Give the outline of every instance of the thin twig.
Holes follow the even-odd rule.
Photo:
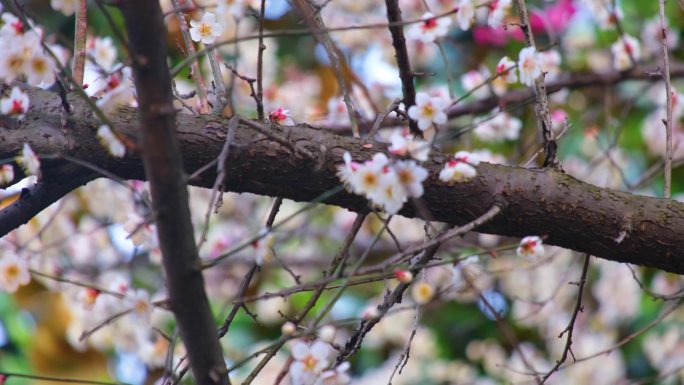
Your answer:
[[[389,28],[395,53],[400,78],[402,85],[403,101],[406,108],[415,104],[416,92],[414,82],[414,74],[411,68],[406,42],[403,30],[403,26],[395,24],[402,22],[401,10],[398,4],[398,0],[385,0],[387,11],[387,19],[390,25]],[[409,118],[409,128],[412,133],[422,138],[424,133],[417,127],[417,122]]]
[[[544,144],[545,154],[545,158],[543,164],[546,168],[547,166],[558,167],[558,161],[556,157],[557,146],[553,135],[547,94],[544,73],[534,80],[535,87],[535,92],[537,104],[535,108],[538,124]],[[536,48],[525,3],[525,0],[516,0],[520,22],[520,27],[524,35],[527,46]]]
[[[263,53],[266,48],[264,41],[264,30],[265,8],[266,0],[261,0],[259,14],[258,43],[257,66],[257,80],[256,78],[257,88],[256,100],[257,102],[257,114],[259,121],[263,121],[265,119],[263,101]]]
[[[86,46],[87,24],[87,0],[78,0],[79,4],[75,14],[75,25],[74,48],[73,79],[79,87],[83,85],[85,63],[86,59]]]
[[[668,47],[667,26],[665,16],[665,0],[659,0],[659,15],[661,30],[662,53],[663,57],[664,72],[664,76],[666,92],[666,117],[663,121],[666,131],[666,149],[664,171],[665,176],[664,185],[664,197],[669,199],[671,195],[672,173],[672,158],[673,156],[672,141],[673,107],[672,88],[670,73],[670,69]]]
[[[558,371],[560,367],[567,359],[568,353],[572,354],[574,360],[574,355],[571,349],[572,342],[572,337],[576,320],[579,313],[583,311],[582,300],[584,288],[586,281],[590,258],[590,254],[585,254],[584,263],[580,279],[578,283],[578,292],[576,304],[570,320],[567,326],[560,334],[557,338],[562,338],[563,334],[567,333],[566,341],[564,349],[560,359],[556,361],[556,363],[552,369],[542,378],[542,384],[546,382],[554,372]]]
[[[199,113],[204,114],[209,113],[209,108],[207,100],[207,92],[204,77],[199,68],[199,63],[196,61],[192,61],[190,69],[190,73],[195,83],[200,105]],[[180,10],[180,0],[172,0],[172,4],[175,9],[179,9],[176,13],[178,20],[180,29],[188,56],[194,55],[196,51],[194,44],[191,38],[185,17],[183,12]]]

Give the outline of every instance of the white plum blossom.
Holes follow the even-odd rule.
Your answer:
[[[540,65],[542,70],[545,74],[545,78],[549,80],[553,80],[555,78],[561,73],[560,69],[561,59],[560,53],[555,49],[544,51],[537,54],[539,55]]]
[[[288,336],[293,335],[296,331],[296,325],[292,322],[289,321],[284,323],[281,327],[281,333],[286,336]]]
[[[16,86],[12,88],[9,96],[5,98],[0,99],[0,114],[5,115],[14,115],[21,119],[28,112],[29,104],[29,98],[28,94],[24,93],[19,87]]]
[[[220,37],[222,30],[222,26],[216,22],[215,14],[208,12],[202,16],[201,21],[191,20],[190,23],[190,31],[191,39],[196,42],[201,42],[204,44],[212,44],[219,35]]]
[[[149,325],[151,321],[153,306],[150,300],[149,294],[146,290],[142,289],[138,289],[131,292],[127,293],[126,298],[127,303],[133,314],[137,320],[142,321],[145,325]]]
[[[410,106],[407,112],[409,118],[417,121],[418,125],[418,128],[424,131],[433,123],[439,125],[446,123],[447,117],[445,110],[448,104],[448,100],[446,98],[438,96],[432,97],[426,93],[420,91],[416,96],[416,105]]]
[[[525,236],[521,241],[519,245],[516,250],[517,255],[521,257],[535,257],[533,258],[543,257],[544,253],[543,240],[538,236]]]
[[[644,23],[641,32],[641,42],[643,43],[644,55],[649,57],[662,54],[661,22],[657,16]],[[677,48],[679,41],[679,33],[671,29],[670,24],[667,18],[665,18],[665,22],[668,33],[667,34],[667,47],[671,50]]]
[[[40,161],[38,157],[32,149],[28,143],[24,143],[23,148],[21,154],[15,158],[16,162],[22,167],[26,174],[30,175],[34,175],[40,178]]]
[[[487,20],[487,25],[491,28],[497,28],[502,27],[504,19],[510,10],[512,5],[512,0],[497,0],[499,1],[494,1],[489,4],[489,14]]]
[[[448,160],[444,167],[440,172],[439,179],[444,182],[449,184],[463,182],[467,181],[475,177],[477,173],[475,166],[479,165],[480,161],[478,157],[475,154],[464,151],[460,151],[455,154],[453,159]]]
[[[472,25],[474,19],[475,13],[475,8],[472,0],[460,0],[456,17],[458,23],[460,28],[465,31],[469,29]]]
[[[427,161],[430,150],[429,142],[413,137],[407,127],[406,128],[394,130],[390,138],[391,144],[387,150],[391,153],[403,157],[408,156],[422,162]]]
[[[219,0],[217,3],[216,11],[219,15],[223,17],[230,16],[236,19],[241,18],[244,14],[246,9],[246,5],[244,0]]]
[[[613,57],[613,66],[616,70],[621,71],[628,70],[640,59],[641,53],[639,41],[633,37],[628,35],[624,35],[610,47]]]
[[[613,28],[617,23],[617,22],[623,18],[623,12],[619,5],[619,3],[612,0],[584,0],[583,2],[589,9],[589,13],[597,22],[599,27],[603,29]]]
[[[520,50],[519,57],[518,66],[520,74],[520,82],[528,86],[534,85],[535,80],[542,75],[542,70],[539,55],[534,47],[527,47]]]
[[[129,68],[125,68],[120,74],[118,73],[111,74],[107,82],[103,95],[96,103],[101,110],[106,114],[110,116],[117,112],[120,108],[131,105],[134,100],[133,85],[132,81],[131,81]]]
[[[413,279],[414,278],[412,273],[408,270],[400,269],[396,269],[394,272],[394,277],[400,282],[406,284],[410,283]]]
[[[117,56],[117,52],[112,40],[110,37],[97,37],[89,42],[88,53],[94,60],[96,64],[106,71],[111,70],[116,62]]]
[[[522,122],[517,118],[505,112],[498,113],[495,113],[494,117],[490,119],[485,119],[477,123],[477,125],[474,130],[474,133],[480,140],[494,142],[505,140],[516,140],[519,136],[520,131],[522,127]]]
[[[289,371],[293,385],[313,385],[317,379],[330,364],[331,346],[323,341],[316,341],[310,344],[302,341],[297,341],[292,348],[292,356],[294,361],[290,366]]]
[[[434,286],[427,282],[422,281],[414,284],[411,292],[412,298],[416,304],[421,305],[426,304],[431,301],[434,296],[435,292]]]
[[[28,60],[24,71],[27,83],[35,86],[44,85],[52,85],[55,81],[55,72],[56,66],[54,60],[46,54],[41,51],[43,50],[36,50]]]
[[[393,167],[388,166],[383,168],[378,178],[378,186],[375,190],[368,194],[370,201],[384,209],[388,214],[396,214],[401,208],[408,197],[408,189],[402,185],[399,179],[399,175],[395,171]]]
[[[274,252],[273,247],[275,242],[275,238],[272,233],[268,233],[268,234],[261,238],[253,241],[251,245],[254,251],[255,263],[260,266],[271,261],[274,257]]]
[[[79,0],[50,0],[50,4],[53,9],[62,12],[65,16],[70,16],[75,13],[78,8],[79,4]]]
[[[31,278],[27,262],[13,252],[6,252],[0,259],[0,291],[3,291],[13,293],[21,286],[27,285],[30,282]]]
[[[8,164],[5,164],[0,167],[0,185],[6,185],[13,181],[14,179],[14,169],[12,165]]]
[[[463,290],[468,288],[470,282],[474,281],[477,275],[481,273],[481,267],[479,261],[479,257],[476,255],[472,255],[459,261],[452,269],[452,285],[455,290]]]
[[[432,13],[426,12],[421,17],[422,21],[415,24],[407,31],[407,37],[414,40],[418,40],[424,43],[430,43],[435,41],[435,40],[444,36],[448,33],[448,28],[451,24],[451,19],[447,17],[436,18]]]
[[[516,63],[507,56],[502,57],[496,67],[496,73],[504,80],[508,83],[513,83],[517,82]]]
[[[126,149],[122,142],[116,136],[108,125],[103,125],[98,128],[97,136],[101,143],[108,151],[112,156],[119,158],[123,157],[125,155]]]
[[[337,332],[336,328],[332,325],[324,325],[319,329],[318,334],[319,338],[323,341],[329,343],[333,343]]]
[[[292,118],[290,111],[281,107],[279,107],[268,114],[268,117],[271,122],[279,125],[288,126],[292,126],[295,124]]]
[[[414,160],[398,160],[393,163],[394,170],[402,187],[405,189],[408,196],[416,198],[421,197],[424,192],[423,183],[426,178],[427,180],[428,173],[426,169],[420,166]]]
[[[336,367],[334,369],[326,370],[321,374],[319,381],[316,385],[346,385],[351,382],[351,378],[348,373],[350,366],[349,362],[345,361],[340,364]]]
[[[461,82],[462,86],[466,92],[472,93],[474,97],[479,99],[488,97],[490,94],[489,90],[486,86],[489,76],[489,71],[486,70],[486,68],[481,68],[481,70],[471,70],[467,72],[461,76]]]
[[[419,198],[424,192],[422,184],[427,177],[428,173],[426,169],[420,166],[413,160],[400,160],[390,161],[384,153],[376,153],[372,160],[361,163],[353,162],[349,154],[345,153],[344,157],[345,163],[339,166],[337,175],[348,190],[356,194],[365,196],[372,204],[381,208],[391,214],[398,212],[409,197]]]

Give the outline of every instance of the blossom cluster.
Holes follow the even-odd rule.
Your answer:
[[[8,84],[17,79],[22,79],[31,85],[47,87],[55,82],[56,63],[43,49],[41,44],[42,32],[39,28],[29,26],[15,16],[9,13],[1,13],[2,25],[0,29],[0,51],[4,54],[0,55],[0,80]]]
[[[376,206],[391,214],[397,213],[409,198],[419,198],[424,194],[423,182],[428,176],[428,171],[413,160],[398,160],[390,159],[383,153],[376,153],[371,160],[361,163],[353,161],[349,153],[345,151],[344,158],[345,163],[338,168],[338,176],[349,190],[355,194],[364,196]],[[403,152],[409,150],[399,150],[396,146],[394,151]]]

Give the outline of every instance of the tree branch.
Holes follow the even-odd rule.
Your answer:
[[[175,316],[181,337],[185,345],[194,376],[199,385],[222,385],[230,383],[222,351],[206,293],[190,213],[186,183],[187,177],[184,170],[176,134],[175,110],[173,106],[171,78],[167,64],[166,35],[161,8],[157,0],[128,0],[122,2],[121,7],[130,41],[132,65],[140,113],[138,119],[130,120],[140,134],[139,147],[142,151],[142,157],[145,173],[149,179],[153,209],[166,277],[171,309]]]
[[[492,205],[498,196],[505,198],[509,204],[498,217],[481,228],[482,232],[519,237],[535,234],[546,237],[547,243],[572,249],[606,259],[654,267],[676,273],[684,274],[684,204],[670,200],[635,195],[589,185],[555,170],[528,169],[483,163],[478,166],[478,176],[470,182],[449,186],[439,181],[438,174],[448,157],[436,151],[426,165],[431,175],[425,182],[423,203],[435,220],[457,225],[467,223]],[[236,128],[227,165],[226,191],[243,192],[282,197],[298,201],[310,201],[340,184],[335,174],[345,151],[350,151],[354,160],[370,159],[374,152],[385,150],[385,144],[375,143],[369,148],[360,140],[305,126],[290,127],[271,127],[276,138],[287,138],[293,147],[305,150],[296,152],[252,127],[242,123]],[[0,129],[0,158],[10,157],[27,141],[40,154],[63,153],[96,164],[124,178],[131,179],[144,179],[142,164],[135,154],[120,160],[112,159],[98,143],[94,133],[98,124],[83,102],[69,97],[74,110],[69,131],[59,129],[61,103],[58,95],[43,90],[28,88],[33,106],[24,120]],[[214,115],[193,115],[179,114],[177,131],[187,173],[191,173],[217,158],[225,142],[229,119]],[[118,130],[135,139],[138,135],[137,115],[134,109],[126,109],[119,112],[114,122]],[[324,201],[359,212],[368,208],[367,200],[344,192]],[[194,185],[211,188],[217,175],[213,167],[189,182]],[[399,214],[409,217],[420,217],[420,212],[407,205]],[[303,153],[313,153],[318,159],[311,159]]]

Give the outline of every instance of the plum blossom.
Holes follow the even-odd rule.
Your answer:
[[[424,192],[422,184],[427,177],[427,171],[412,160],[397,160],[391,162],[384,153],[376,153],[372,160],[361,163],[353,162],[349,154],[345,153],[344,157],[345,163],[339,166],[337,175],[345,185],[347,189],[356,194],[365,196],[375,205],[392,214],[398,212],[409,197],[419,198]]]
[[[349,362],[345,361],[340,364],[336,368],[324,371],[321,375],[319,380],[316,385],[346,385],[350,383],[351,379],[348,373],[350,366]]]
[[[191,20],[190,23],[190,31],[191,39],[196,42],[201,42],[204,44],[212,44],[219,35],[220,37],[222,30],[222,26],[216,22],[215,14],[208,12],[202,16],[201,21]]]
[[[611,50],[613,57],[613,66],[616,70],[621,71],[630,69],[640,58],[640,44],[638,40],[631,36],[625,34],[616,42],[611,46]]]
[[[284,323],[281,327],[281,333],[286,336],[288,336],[293,335],[296,331],[296,325],[292,322],[289,321]]]
[[[116,136],[108,125],[103,125],[99,127],[97,132],[97,136],[101,143],[108,151],[112,156],[119,158],[123,157],[125,155],[126,149],[122,142]]]
[[[21,286],[27,285],[30,282],[31,278],[27,262],[13,252],[6,252],[0,259],[0,290],[13,293]]]
[[[518,66],[520,74],[520,80],[522,84],[529,86],[533,85],[535,80],[542,75],[542,71],[540,59],[535,47],[526,47],[521,50],[519,54],[519,62]]]
[[[473,22],[475,14],[475,8],[472,0],[460,0],[456,17],[458,23],[460,28],[465,31],[469,29]]]
[[[96,102],[99,108],[106,114],[111,116],[121,108],[125,106],[130,106],[134,100],[133,85],[130,76],[130,68],[126,68],[120,73],[111,74],[107,81],[103,96]]]
[[[132,310],[132,314],[135,315],[138,320],[142,321],[146,325],[150,325],[153,306],[150,300],[149,293],[142,289],[137,289],[127,294],[126,298],[128,305]]]
[[[88,52],[98,66],[107,71],[111,70],[116,62],[117,56],[117,52],[110,37],[97,37],[90,41],[89,40]]]
[[[451,19],[447,17],[436,18],[432,13],[426,12],[421,17],[422,21],[413,25],[407,32],[407,37],[414,40],[418,40],[424,43],[429,43],[433,42],[437,39],[445,36],[448,32],[448,28],[451,24]]]
[[[406,284],[410,283],[413,279],[413,274],[408,270],[400,269],[396,269],[394,272],[394,277],[400,282]]]
[[[561,73],[560,69],[561,59],[560,53],[555,49],[544,51],[538,54],[541,68],[545,75],[546,79],[552,80],[556,77]]]
[[[62,12],[65,16],[70,16],[75,13],[78,8],[79,4],[79,0],[50,0],[50,4],[53,9]]]
[[[29,99],[28,94],[21,91],[21,90],[18,86],[13,87],[9,96],[5,98],[0,99],[0,114],[7,115],[15,115],[19,118],[23,118],[23,115],[28,111],[29,105]]]
[[[310,344],[302,341],[297,341],[292,348],[292,356],[294,360],[289,369],[293,385],[313,385],[324,369],[330,365],[331,348],[328,344],[322,341],[316,341]]]
[[[423,183],[426,178],[427,180],[428,173],[426,169],[420,166],[414,160],[398,160],[393,163],[394,172],[395,172],[402,187],[406,190],[406,194],[410,197],[417,198],[422,196],[424,192]]]
[[[449,184],[463,182],[467,181],[475,177],[477,173],[475,166],[479,165],[480,159],[475,154],[464,151],[460,151],[455,154],[454,158],[449,160],[439,174],[439,179],[444,182]]]
[[[416,105],[410,106],[407,112],[410,118],[417,121],[419,129],[424,131],[429,127],[431,123],[438,125],[446,123],[447,119],[447,114],[443,111],[447,108],[448,101],[446,98],[437,96],[433,97],[423,92],[419,92],[416,96]]]
[[[318,334],[319,338],[323,341],[328,343],[332,343],[333,342],[337,332],[336,328],[332,325],[324,325],[319,329]]]
[[[514,140],[518,138],[523,123],[517,118],[505,112],[501,112],[499,113],[495,113],[494,117],[490,119],[485,119],[477,123],[477,125],[474,130],[474,134],[481,140],[495,142],[505,140]]]
[[[278,108],[270,112],[268,115],[269,120],[273,123],[280,125],[288,126],[292,126],[295,124],[292,118],[290,111],[279,106]]]
[[[261,238],[253,241],[251,245],[254,251],[255,259],[255,263],[260,266],[271,261],[274,257],[274,252],[273,248],[275,240],[273,234],[269,233]]]
[[[461,76],[461,83],[463,87],[466,92],[472,92],[473,96],[478,99],[488,97],[490,93],[489,94],[489,89],[485,86],[488,80],[489,76],[489,71],[485,68],[481,68],[481,70],[471,70],[467,72]]]
[[[244,0],[218,0],[217,5],[216,12],[221,16],[231,16],[237,19],[241,18],[244,14],[246,9],[246,5]]]
[[[24,143],[23,148],[21,154],[15,158],[16,162],[23,168],[26,174],[33,175],[40,177],[40,161],[38,157],[32,149],[28,143]]]
[[[505,80],[506,83],[513,83],[517,82],[516,63],[507,56],[502,57],[496,67],[496,72],[501,78]]]
[[[509,12],[511,8],[512,4],[512,0],[495,0],[489,4],[489,14],[487,20],[487,25],[491,28],[497,28],[502,27],[504,19]]]
[[[388,150],[391,153],[400,156],[409,156],[412,158],[422,162],[427,161],[429,155],[430,149],[428,142],[423,140],[414,138],[410,133],[407,127],[403,129],[398,129],[393,132],[390,138],[391,144]]]
[[[412,294],[412,298],[416,304],[422,305],[426,304],[431,301],[434,296],[435,292],[434,286],[427,282],[420,282],[413,285],[411,293]]]
[[[8,164],[3,164],[5,165],[0,166],[0,185],[4,185],[8,184],[14,180],[14,169],[12,165]]]
[[[519,245],[516,250],[517,255],[521,257],[542,257],[544,254],[544,249],[542,239],[538,236],[525,236],[521,241]]]

